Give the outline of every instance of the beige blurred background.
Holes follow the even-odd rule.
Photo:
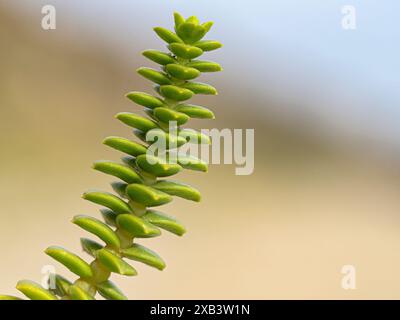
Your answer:
[[[271,69],[260,78],[260,71],[250,64],[260,57],[238,46],[227,26],[235,16],[225,18],[219,10],[237,10],[251,21],[249,9],[243,2],[233,1],[230,7],[219,4],[209,17],[205,8],[194,2],[172,1],[165,6],[158,1],[137,2],[129,20],[122,15],[128,8],[119,0],[111,11],[111,4],[100,0],[96,20],[83,9],[54,0],[57,10],[57,30],[43,31],[40,26],[42,0],[22,7],[6,0],[0,3],[0,143],[1,255],[0,292],[15,294],[15,283],[22,277],[40,282],[42,266],[54,263],[42,251],[49,245],[60,245],[80,253],[79,238],[85,233],[69,222],[73,215],[81,213],[99,216],[98,208],[79,197],[90,187],[110,191],[110,178],[90,169],[92,161],[99,159],[117,160],[119,155],[103,146],[100,141],[107,135],[130,135],[130,130],[112,117],[116,112],[141,110],[123,97],[126,92],[132,90],[150,91],[150,85],[133,72],[140,65],[152,65],[138,53],[150,47],[161,50],[162,44],[149,28],[158,24],[170,27],[172,10],[181,8],[185,15],[199,12],[200,19],[213,19],[216,23],[212,36],[225,43],[224,49],[208,56],[224,65],[224,73],[206,75],[202,79],[218,86],[220,94],[216,97],[196,97],[194,102],[212,107],[217,117],[216,121],[193,122],[196,128],[255,128],[256,138],[254,175],[236,177],[233,165],[212,165],[208,174],[184,173],[178,178],[199,188],[204,196],[200,204],[177,200],[161,209],[177,217],[186,225],[188,232],[182,239],[166,233],[160,238],[140,241],[160,254],[167,261],[167,268],[162,273],[134,262],[140,275],[133,278],[113,277],[131,299],[357,299],[400,299],[400,182],[398,149],[396,144],[373,141],[370,136],[332,126],[334,115],[326,118],[331,122],[325,123],[314,112],[327,106],[332,110],[343,108],[346,119],[350,118],[352,99],[344,106],[329,95],[332,77],[323,67],[317,51],[312,52],[320,76],[309,90],[299,90],[307,80],[297,68],[299,78],[289,76],[293,86],[287,87],[284,73]],[[356,267],[356,290],[344,290],[341,286],[343,264]],[[284,51],[272,38],[270,52],[279,49]],[[376,93],[371,89],[362,93],[368,100]],[[250,47],[257,44],[253,33],[248,39]],[[263,25],[254,25],[254,32],[263,32]],[[59,264],[56,271],[70,276]],[[300,9],[293,16],[300,16],[304,11]],[[318,106],[314,111],[310,107],[311,102]],[[152,16],[156,6],[162,9]],[[260,61],[260,68],[268,68]],[[108,23],[111,30],[104,31]]]

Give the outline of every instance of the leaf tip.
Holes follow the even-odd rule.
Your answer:
[[[77,224],[79,221],[80,216],[79,215],[75,215],[71,220],[71,221],[73,224]]]
[[[50,247],[47,247],[44,251],[45,254],[50,255],[54,247],[52,246],[48,246]]]
[[[121,120],[120,119],[122,113],[120,112],[116,114],[115,113],[114,118]],[[126,93],[125,97],[128,97]]]

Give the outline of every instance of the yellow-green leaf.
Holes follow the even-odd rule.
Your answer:
[[[215,118],[214,113],[210,110],[202,106],[200,106],[189,104],[181,104],[175,107],[176,112],[177,111],[185,114],[192,118],[205,119],[213,119]]]
[[[203,23],[202,26],[206,31],[206,32],[210,32],[209,31],[213,25],[213,22],[212,21],[208,21],[210,22]]]
[[[199,25],[199,23],[198,19],[194,16],[188,18],[185,22],[180,25],[179,26],[176,31],[177,31],[178,36],[182,39],[187,43],[192,43],[198,41],[203,38],[207,31],[205,27],[201,25]]]
[[[167,29],[160,27],[156,27],[153,29],[161,39],[168,43],[178,42],[182,42],[182,40],[173,32]]]
[[[0,300],[24,300],[22,299],[21,298],[9,295],[0,295]]]
[[[21,292],[27,297],[32,300],[58,300],[56,296],[38,284],[32,281],[26,280],[22,280],[17,283],[17,284],[16,288]]]
[[[45,253],[57,261],[61,263],[72,272],[83,278],[89,278],[93,276],[92,270],[89,264],[82,259],[78,256],[68,251],[61,247],[56,246],[52,246],[45,249]]]
[[[104,248],[96,252],[97,259],[106,267],[111,271],[119,274],[129,276],[133,276],[137,274],[136,270],[116,254],[111,251],[107,249]]]
[[[199,19],[195,16],[191,16],[186,19],[186,23],[190,23],[196,25],[198,25],[200,23]]]
[[[198,82],[188,82],[184,84],[183,87],[191,91],[196,94],[215,95],[219,94],[218,93],[216,89],[212,86],[204,83]]]
[[[188,143],[201,144],[210,144],[211,142],[210,137],[202,133],[192,129],[183,129],[179,131],[179,136],[185,138]]]
[[[69,289],[69,296],[71,300],[95,300],[95,298],[85,290],[80,287],[77,285],[71,285]]]
[[[117,214],[111,210],[105,208],[100,210],[102,216],[106,223],[112,226],[116,226],[116,220]]]
[[[197,171],[206,172],[208,171],[208,164],[204,161],[200,159],[193,156],[188,155],[179,153],[178,156],[178,162],[180,166],[186,169]]]
[[[215,50],[222,47],[222,45],[220,42],[213,40],[203,40],[195,43],[194,46],[195,46],[203,50],[204,51],[210,51]]]
[[[138,261],[158,269],[163,270],[166,266],[164,261],[162,260],[160,256],[153,251],[141,245],[137,244],[134,244],[130,247],[122,250],[122,254],[127,258],[133,260]]]
[[[168,108],[161,108],[163,107],[154,109],[153,113],[154,115],[158,120],[167,124],[171,121],[175,121],[178,125],[182,125],[186,123],[190,118],[189,116],[184,113],[178,112]]]
[[[182,101],[190,99],[193,95],[193,92],[190,90],[176,86],[172,85],[163,85],[161,86],[160,87],[160,94],[166,98],[167,98],[178,101]]]
[[[156,97],[146,93],[133,91],[126,94],[126,97],[132,101],[140,105],[150,108],[162,107],[164,104],[162,100]]]
[[[148,155],[141,155],[136,158],[136,163],[142,170],[151,174],[158,177],[164,177],[173,175],[179,172],[183,168],[178,164],[168,163],[167,159],[163,159]]]
[[[176,61],[171,55],[166,53],[155,50],[146,50],[141,53],[145,56],[145,57],[161,65],[166,65],[171,63],[175,63]]]
[[[194,59],[201,55],[202,55],[203,51],[202,49],[196,46],[193,46],[181,43],[171,43],[168,47],[171,52],[177,56],[184,59]]]
[[[159,236],[161,234],[160,230],[147,221],[137,216],[129,214],[122,214],[117,217],[117,223],[119,227],[120,227],[130,234],[135,237],[143,238],[147,238]]]
[[[85,238],[81,238],[80,240],[83,251],[84,251],[93,257],[95,257],[95,252],[103,248],[103,246],[95,241]]]
[[[127,300],[127,298],[122,292],[114,283],[109,280],[106,281],[96,285],[98,286],[97,287],[99,294],[108,300]]]
[[[89,216],[82,215],[78,215],[73,218],[72,222],[87,231],[97,236],[107,244],[113,246],[118,247],[120,246],[120,242],[118,237],[115,233],[109,226],[97,219]]]
[[[177,64],[173,63],[175,64],[169,64],[165,67],[167,72],[173,77],[182,80],[191,80],[196,78],[200,75],[200,71],[198,69],[190,67]]]
[[[143,67],[137,69],[137,72],[144,77],[149,80],[155,83],[162,85],[167,84],[171,84],[171,80],[164,74],[163,73],[151,68]]]
[[[186,231],[183,225],[178,221],[174,218],[158,211],[153,210],[149,210],[141,217],[145,220],[158,227],[180,236],[182,236]]]
[[[121,112],[116,115],[116,118],[127,125],[145,132],[150,130],[153,129],[158,128],[157,124],[153,121],[147,118],[138,115],[133,113],[125,112]],[[157,106],[157,107],[161,107],[164,105],[159,105],[161,106]]]
[[[113,189],[120,197],[125,198],[126,198],[125,189],[128,184],[123,182],[117,181],[116,182],[112,182],[111,185]]]
[[[149,207],[158,206],[165,204],[172,201],[172,197],[169,195],[163,192],[146,185],[138,184],[131,184],[126,187],[126,192],[129,198],[133,201]]]
[[[181,146],[186,143],[186,139],[177,135],[176,133],[174,134],[167,133],[163,130],[158,128],[159,129],[153,129],[149,131],[146,133],[142,131],[136,130],[134,132],[135,135],[143,141],[151,144],[155,141],[159,141],[159,139],[163,139],[160,141],[165,141],[166,147],[168,149],[172,149]]]
[[[62,276],[57,274],[53,274],[51,275],[50,275],[48,283],[49,287],[49,291],[61,297],[63,297],[68,294],[69,287],[73,284],[68,280]],[[50,278],[54,276],[54,279]],[[56,286],[54,287],[52,289],[52,286]]]
[[[209,61],[208,61],[195,60],[188,63],[187,66],[190,67],[194,68],[201,72],[217,72],[222,70],[222,67],[217,63]]]
[[[177,196],[185,199],[194,201],[199,202],[201,198],[201,195],[199,191],[189,185],[180,182],[168,180],[161,180],[152,185],[152,187],[159,190],[171,195]]]
[[[174,12],[174,16],[175,28],[179,27],[179,25],[185,22],[185,20],[182,15],[181,16],[178,12]]]
[[[147,150],[148,149],[144,146],[136,142],[120,137],[111,136],[103,140],[103,144],[104,144],[115,149],[133,156],[137,156],[141,154],[145,154]]]
[[[83,198],[90,201],[100,205],[102,205],[112,210],[116,213],[118,214],[123,213],[127,213],[131,212],[131,209],[127,203],[122,200],[118,197],[110,193],[98,191],[89,191],[83,194]]]
[[[140,183],[143,181],[138,174],[131,168],[127,166],[113,161],[100,160],[93,163],[93,169],[104,173],[110,175],[117,177],[124,181],[128,183]]]

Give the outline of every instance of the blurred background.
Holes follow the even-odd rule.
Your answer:
[[[151,91],[149,84],[134,72],[141,65],[153,66],[139,54],[146,48],[163,49],[164,45],[151,29],[156,25],[173,28],[172,12],[176,10],[187,16],[195,14],[203,21],[213,20],[215,24],[208,36],[224,43],[223,49],[204,55],[205,59],[220,62],[225,72],[204,75],[202,80],[217,86],[220,94],[215,97],[195,97],[194,103],[206,105],[215,111],[217,120],[192,122],[196,128],[255,128],[255,172],[248,176],[236,176],[233,165],[212,165],[207,176],[200,173],[181,173],[179,179],[198,187],[204,196],[200,205],[178,199],[161,210],[177,217],[186,225],[188,232],[182,239],[166,233],[160,238],[140,241],[160,254],[168,264],[163,273],[134,262],[140,276],[132,278],[113,277],[131,299],[400,299],[400,121],[399,2],[393,0],[301,1],[212,0],[82,1],[22,1],[0,0],[0,202],[0,231],[1,255],[0,292],[16,294],[15,283],[23,278],[41,281],[41,268],[54,262],[42,252],[49,245],[59,245],[80,253],[79,239],[84,233],[68,221],[76,214],[99,216],[97,207],[80,199],[81,193],[90,188],[109,190],[110,178],[89,169],[96,159],[117,160],[119,155],[100,143],[108,135],[130,136],[130,130],[112,117],[118,112],[141,110],[123,96],[130,90]],[[56,30],[41,29],[42,7],[48,3],[56,7]],[[356,290],[344,290],[341,286],[343,264],[356,267]],[[356,10],[356,30],[343,30],[343,5],[353,5]],[[71,275],[57,264],[57,271],[66,276]]]

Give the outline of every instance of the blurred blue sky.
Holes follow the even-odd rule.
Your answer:
[[[111,0],[50,0],[44,1],[5,1],[32,16],[40,16],[40,7],[45,4],[56,5],[58,17],[58,28],[64,29],[76,38],[83,33],[120,48],[116,53],[121,58],[129,60],[139,50],[135,45],[135,39],[146,38],[150,47],[160,48],[160,43],[150,30],[156,24],[172,28],[171,13],[176,10],[186,16],[195,14],[202,20],[214,20],[216,27],[209,36],[221,40],[225,46],[223,51],[214,54],[225,67],[224,79],[230,79],[230,85],[237,94],[245,96],[256,95],[258,101],[271,97],[280,100],[279,110],[271,110],[272,106],[260,106],[268,112],[283,113],[286,118],[297,121],[303,117],[307,118],[309,124],[321,127],[335,136],[361,136],[377,143],[383,143],[400,151],[400,88],[399,74],[400,2],[393,0],[349,0],[345,1],[331,0],[279,0],[274,1],[262,0],[201,0],[149,0],[143,1]],[[356,8],[357,30],[342,30],[341,23],[343,5],[352,5]],[[249,108],[245,109],[252,112],[260,112]]]

